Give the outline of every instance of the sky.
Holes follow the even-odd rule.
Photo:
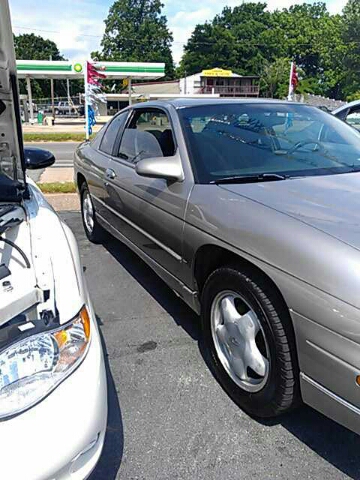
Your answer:
[[[25,33],[34,33],[55,41],[61,53],[68,59],[81,61],[89,57],[91,52],[99,49],[102,35],[104,31],[104,21],[114,0],[9,0],[12,16],[13,29],[16,34]],[[172,31],[174,39],[173,50],[173,55],[176,65],[180,61],[184,45],[191,34],[196,24],[210,20],[226,6],[233,7],[249,0],[207,0],[199,3],[193,0],[162,0],[164,4],[163,13],[167,16],[169,29]],[[267,0],[268,9],[284,8],[296,3],[313,3],[313,0]],[[324,0],[330,12],[335,13],[340,12],[348,0]]]

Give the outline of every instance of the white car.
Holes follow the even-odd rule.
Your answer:
[[[107,419],[107,387],[103,354],[96,320],[82,272],[76,241],[72,233],[56,214],[36,186],[25,175],[26,168],[43,168],[55,162],[50,152],[35,149],[23,150],[15,62],[8,5],[6,0],[0,3],[0,450],[1,454],[0,478],[5,480],[75,480],[87,478],[93,470],[100,456],[104,441]]]
[[[352,102],[345,104],[332,112],[332,114],[344,121],[345,121],[352,126],[357,130],[360,131],[360,99]]]

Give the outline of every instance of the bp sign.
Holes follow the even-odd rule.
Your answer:
[[[81,63],[76,63],[73,68],[75,69],[73,70],[77,73],[81,73],[83,69],[83,67]]]

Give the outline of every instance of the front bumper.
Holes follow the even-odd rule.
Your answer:
[[[92,338],[90,347],[86,357],[79,368],[41,402],[29,410],[9,420],[0,422],[0,453],[1,457],[0,478],[15,480],[82,480],[88,477],[94,468],[100,456],[104,441],[107,418],[107,389],[105,367],[99,334],[92,314]]]

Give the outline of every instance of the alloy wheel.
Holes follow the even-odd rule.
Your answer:
[[[85,226],[87,230],[90,234],[93,232],[94,226],[94,211],[92,201],[89,192],[85,192],[83,196],[83,218]]]
[[[218,357],[222,365],[234,382],[242,389],[249,392],[258,392],[264,387],[269,376],[269,349],[263,329],[258,316],[242,296],[235,292],[229,291],[222,291],[214,298],[211,309],[211,332]]]

